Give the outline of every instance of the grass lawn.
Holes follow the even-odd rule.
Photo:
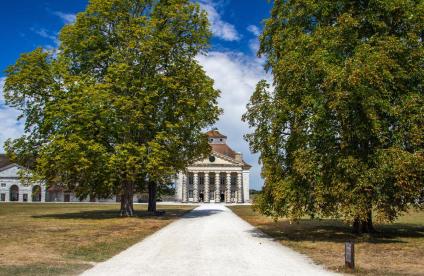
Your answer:
[[[170,206],[158,205],[158,209],[166,211],[162,216],[151,216],[146,213],[147,205],[135,205],[136,216],[131,218],[119,218],[119,204],[15,204],[0,204],[0,275],[74,275],[91,267],[97,262],[104,261],[173,221],[195,206]]]
[[[352,273],[344,269],[344,241],[355,240],[356,269],[355,274],[362,275],[424,275],[424,212],[411,212],[401,218],[393,224],[376,225],[376,229],[380,232],[374,236],[367,236],[358,237],[351,234],[351,228],[337,220],[315,220],[305,219],[292,224],[283,219],[276,222],[253,211],[251,206],[232,206],[231,208],[236,214],[283,244],[310,257],[314,262],[322,265],[333,271]]]

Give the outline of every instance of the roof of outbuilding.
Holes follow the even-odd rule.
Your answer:
[[[12,163],[9,158],[8,158],[6,154],[0,154],[0,169],[5,167],[11,164],[12,164]]]

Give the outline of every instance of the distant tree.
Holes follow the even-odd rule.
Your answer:
[[[271,16],[265,23],[259,54],[266,57],[266,69],[271,71],[274,79],[273,88],[264,81],[259,82],[243,118],[255,130],[246,136],[252,150],[259,153],[265,185],[257,206],[264,214],[275,217],[286,216],[294,220],[306,215],[317,217],[340,217],[352,223],[355,232],[373,232],[373,211],[378,219],[392,221],[410,207],[423,207],[423,203],[418,200],[424,189],[424,96],[423,92],[424,68],[424,2],[420,0],[366,1],[301,0],[297,1],[274,1]]]
[[[207,139],[201,130],[215,122],[220,112],[216,102],[220,92],[213,88],[213,82],[194,58],[198,55],[206,53],[210,34],[207,16],[199,7],[188,0],[91,0],[86,10],[78,15],[75,23],[65,26],[60,33],[60,46],[57,52],[49,53],[39,49],[27,54],[23,54],[18,61],[7,69],[7,77],[4,89],[6,103],[20,110],[25,121],[25,133],[22,137],[6,142],[7,153],[17,162],[32,169],[36,178],[46,181],[48,185],[60,185],[75,192],[79,197],[121,195],[121,215],[133,215],[133,192],[149,187],[149,211],[156,211],[156,186],[169,181],[177,171],[183,170],[192,159],[207,154],[210,150]]]

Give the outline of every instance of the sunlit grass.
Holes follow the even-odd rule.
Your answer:
[[[408,214],[403,216],[393,224],[376,224],[378,234],[371,236],[367,235],[361,236],[353,235],[349,226],[337,220],[318,220],[304,219],[296,223],[291,224],[283,219],[275,222],[271,219],[254,212],[250,206],[234,206],[230,208],[242,218],[285,245],[310,257],[313,261],[334,271],[347,272],[344,268],[344,242],[351,240],[356,241],[356,274],[365,275],[424,275],[424,212],[412,211]]]
[[[76,274],[92,266],[96,262],[100,262],[109,258],[132,245],[178,218],[195,206],[167,206],[159,205],[158,209],[166,211],[163,216],[150,216],[146,211],[147,205],[135,205],[136,216],[131,218],[119,218],[119,204],[8,204],[0,204],[0,275],[53,275]]]

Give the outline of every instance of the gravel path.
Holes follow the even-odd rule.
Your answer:
[[[130,275],[249,275],[333,275],[319,266],[313,264],[305,257],[267,237],[261,232],[237,216],[233,212],[223,205],[217,204],[205,204],[188,213],[181,219],[169,225],[105,262],[98,264],[91,269],[83,273],[83,275],[115,275],[119,276]]]

